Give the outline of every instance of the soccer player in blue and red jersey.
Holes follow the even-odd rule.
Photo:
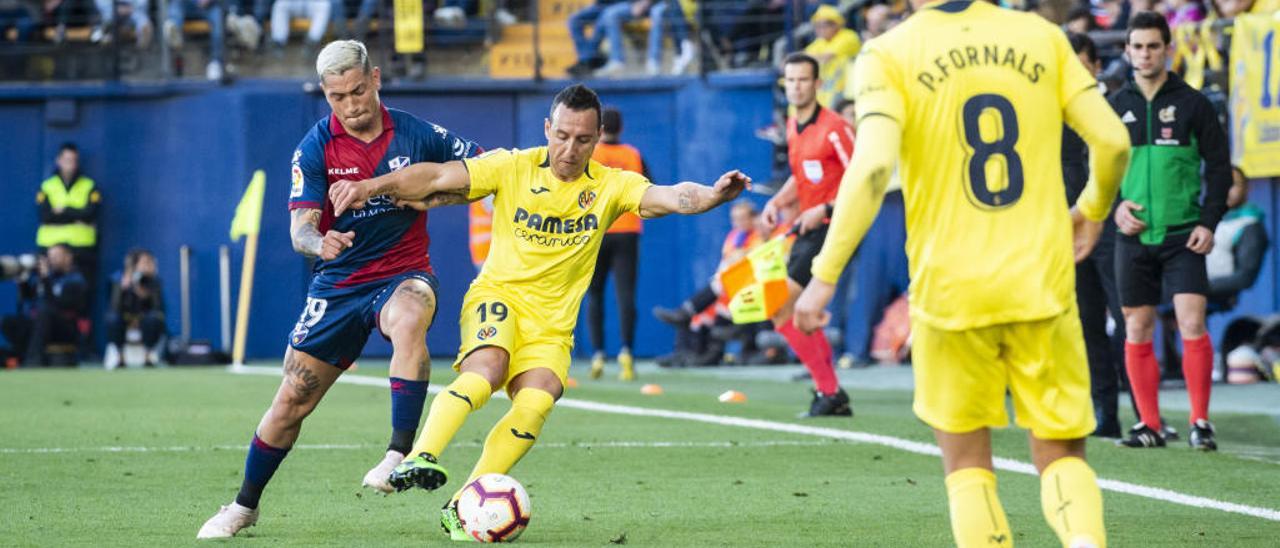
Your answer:
[[[423,408],[430,369],[425,337],[436,310],[437,283],[429,261],[425,211],[406,207],[385,196],[371,198],[366,207],[336,215],[328,197],[329,184],[344,179],[368,179],[421,162],[443,162],[471,157],[480,151],[477,145],[402,111],[388,109],[379,102],[380,71],[370,63],[365,45],[353,40],[332,42],[321,51],[316,62],[322,88],[333,113],[309,130],[292,157],[290,202],[293,249],[316,260],[305,308],[290,336],[283,367],[283,382],[249,445],[243,484],[234,502],[221,508],[199,531],[198,538],[230,537],[257,521],[260,494],[300,434],[301,425],[342,372],[356,360],[374,328],[394,345],[391,362],[392,436],[385,458],[364,477],[364,485],[386,493],[392,490],[386,478],[411,449]]]

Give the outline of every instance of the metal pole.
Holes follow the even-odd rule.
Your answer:
[[[531,19],[533,23],[533,34],[534,74],[534,82],[540,82],[543,80],[542,69],[542,58],[540,48],[540,0],[535,0],[530,3],[531,15]]]
[[[157,21],[153,28],[153,37],[157,38],[160,43],[160,59],[162,67],[162,74],[165,80],[172,77],[172,61],[171,57],[172,53],[169,48],[169,43],[163,32],[164,26],[164,22],[168,20],[168,4],[169,0],[159,0]],[[181,26],[174,31],[181,32]]]
[[[180,298],[181,320],[181,341],[185,344],[190,341],[191,333],[190,292],[190,277],[191,273],[190,264],[190,257],[191,251],[189,245],[182,245],[180,248],[180,271],[181,293]]]
[[[230,253],[229,248],[226,244],[219,246],[220,307],[221,331],[220,347],[225,353],[230,351],[231,332],[230,289]]]

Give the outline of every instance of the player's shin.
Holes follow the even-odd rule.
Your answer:
[[[977,467],[959,469],[945,477],[949,503],[951,527],[956,545],[960,548],[1000,546],[1005,547],[1014,546],[1006,516],[997,494],[995,475],[989,470]]]
[[[1058,536],[1064,547],[1073,548],[1104,548],[1106,544],[1102,497],[1094,471],[1085,461],[1077,457],[1065,457],[1055,461],[1045,468],[1041,476],[1041,489],[1042,509],[1046,520]]]
[[[428,380],[413,380],[390,377],[392,434],[388,450],[397,452],[403,455],[408,455],[413,443],[421,417],[428,389]]]
[[[484,474],[491,473],[506,474],[531,448],[540,434],[544,423],[554,405],[555,399],[549,392],[535,388],[524,388],[513,397],[511,409],[494,427],[486,439],[482,454],[466,483]]]
[[[276,470],[289,452],[289,448],[278,448],[270,446],[255,434],[248,451],[245,464],[244,477],[241,488],[236,498],[236,503],[246,508],[253,509],[257,508],[263,490],[274,474]]]
[[[467,417],[472,411],[480,409],[488,400],[492,392],[492,387],[483,376],[470,372],[463,372],[433,399],[422,434],[407,456],[412,457],[424,452],[438,457],[465,421]]]

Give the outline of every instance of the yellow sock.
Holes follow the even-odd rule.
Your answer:
[[[519,391],[513,399],[511,409],[495,425],[486,439],[481,456],[466,483],[484,474],[491,473],[506,474],[529,450],[534,444],[555,401],[551,394],[540,389],[526,388]]]
[[[1042,508],[1045,518],[1058,536],[1064,547],[1077,548],[1106,548],[1102,497],[1094,470],[1083,460],[1076,457],[1065,457],[1052,462],[1041,475],[1041,488]]]
[[[996,478],[991,471],[980,468],[964,468],[949,474],[945,479],[949,502],[951,523],[954,539],[958,548],[989,547],[1013,547],[1013,542],[1006,516],[997,495]]]
[[[433,399],[422,433],[412,449],[410,457],[425,452],[438,457],[461,427],[470,413],[481,408],[488,400],[492,392],[492,388],[488,381],[479,374],[464,371],[449,385]]]

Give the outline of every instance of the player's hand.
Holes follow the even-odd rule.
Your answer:
[[[793,320],[796,327],[807,334],[824,327],[829,323],[831,315],[826,307],[832,299],[835,291],[835,286],[814,278],[809,283],[800,296],[795,305]]]
[[[739,196],[743,190],[750,187],[751,179],[739,170],[732,170],[722,175],[714,184],[713,189],[718,195],[721,203],[732,200]]]
[[[1117,207],[1115,214],[1115,221],[1121,233],[1131,236],[1135,236],[1146,230],[1147,224],[1136,217],[1133,213],[1135,211],[1143,211],[1144,207],[1130,200],[1123,200]]]
[[[1196,226],[1189,237],[1186,247],[1197,254],[1206,255],[1211,252],[1214,246],[1214,237],[1213,232],[1206,227],[1202,226]]]
[[[339,254],[348,248],[352,247],[354,240],[354,231],[342,232],[338,232],[330,229],[324,236],[321,245],[321,250],[318,256],[322,259],[327,261],[335,259]]]
[[[347,209],[361,209],[367,200],[372,189],[370,185],[355,181],[345,180],[340,180],[330,186],[329,193],[330,200],[333,204],[335,217],[341,216]]]
[[[1073,238],[1074,260],[1079,263],[1088,257],[1096,245],[1102,232],[1102,222],[1088,220],[1077,208],[1072,207],[1070,213],[1073,226]]]
[[[804,211],[796,220],[797,231],[800,235],[820,228],[826,220],[826,204],[819,204]]]

